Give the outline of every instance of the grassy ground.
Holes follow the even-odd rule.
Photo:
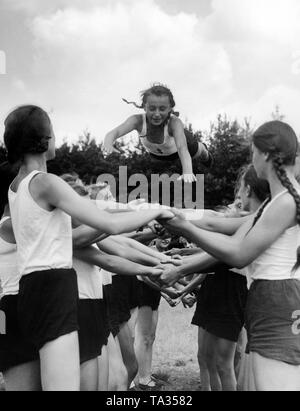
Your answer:
[[[193,315],[194,309],[184,309],[182,305],[172,308],[163,300],[160,307],[160,313],[153,359],[153,372],[169,383],[165,385],[165,390],[184,391],[193,390],[191,391],[199,390],[200,383],[199,370],[197,360],[197,327],[191,325],[191,320]]]
[[[163,300],[160,305],[159,320],[153,359],[153,372],[162,380],[166,382],[162,389],[166,391],[191,391],[199,390],[199,374],[197,360],[197,327],[190,325],[194,309],[184,309],[182,305],[172,308]],[[0,376],[0,392],[3,388],[3,383],[1,373]]]

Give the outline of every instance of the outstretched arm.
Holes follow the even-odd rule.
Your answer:
[[[252,224],[253,218],[243,224],[233,237],[217,233],[207,231],[197,228],[182,218],[177,217],[167,224],[168,229],[172,230],[172,226],[177,231],[197,244],[207,252],[219,260],[237,268],[242,268],[248,265],[266,250],[290,227],[296,224],[296,206],[294,200],[291,195],[287,193],[279,198],[273,203],[269,207],[257,222],[252,229]]]
[[[170,211],[161,209],[155,210],[148,210],[137,212],[130,212],[125,214],[121,213],[112,215],[104,211],[100,211],[91,201],[80,196],[65,182],[58,177],[52,174],[38,174],[31,183],[30,188],[33,189],[33,195],[37,202],[46,204],[54,208],[57,207],[81,223],[102,231],[103,233],[115,235],[124,232],[131,232],[153,220],[160,218],[172,218],[174,214]]]
[[[193,173],[192,160],[190,155],[188,149],[186,138],[183,125],[180,119],[176,118],[172,118],[172,122],[171,125],[174,138],[178,152],[182,167],[182,172],[183,178],[185,182],[190,182],[197,181]]]
[[[75,250],[74,255],[75,257],[88,263],[94,265],[111,272],[121,275],[134,275],[145,276],[149,275],[154,276],[159,276],[162,272],[162,270],[157,268],[141,265],[120,257],[106,254],[101,252],[94,247],[88,247],[79,250]]]
[[[115,141],[119,138],[133,131],[138,129],[140,121],[140,115],[135,115],[130,117],[123,123],[108,133],[106,135],[104,139],[104,147],[108,154],[112,153],[113,152],[119,152],[114,146]]]

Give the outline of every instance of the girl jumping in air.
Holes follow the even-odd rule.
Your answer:
[[[197,180],[193,172],[192,159],[199,159],[205,166],[210,166],[212,158],[205,145],[197,140],[192,133],[185,129],[183,123],[174,113],[175,101],[171,90],[162,85],[158,84],[151,87],[141,93],[142,99],[142,106],[132,103],[139,108],[144,109],[145,114],[137,114],[130,117],[123,123],[108,133],[105,137],[104,146],[108,154],[115,152],[119,152],[114,146],[115,141],[119,138],[135,130],[138,132],[140,140],[153,159],[165,162],[173,162],[179,158],[182,166],[182,175],[180,178],[189,183]]]

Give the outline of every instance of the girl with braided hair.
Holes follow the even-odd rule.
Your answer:
[[[108,133],[105,137],[104,146],[108,154],[115,152],[119,152],[114,146],[115,141],[119,138],[135,130],[139,133],[140,140],[153,159],[166,162],[171,162],[180,159],[182,167],[182,174],[181,178],[186,182],[192,182],[197,180],[193,173],[192,159],[199,159],[205,166],[211,166],[212,158],[205,145],[197,140],[193,134],[184,128],[182,121],[178,117],[178,113],[174,112],[175,102],[173,95],[170,89],[160,84],[156,84],[141,93],[142,99],[142,105],[122,99],[128,104],[133,104],[138,108],[143,109],[145,113],[131,116],[123,123]]]
[[[187,237],[214,257],[237,268],[246,267],[253,282],[249,291],[246,309],[246,326],[248,333],[250,354],[256,389],[261,391],[300,390],[300,249],[300,187],[295,178],[295,163],[298,147],[297,135],[289,125],[280,121],[271,121],[262,126],[253,134],[253,164],[259,178],[269,181],[271,195],[270,200],[265,202],[258,212],[255,218],[251,217],[240,227],[234,237],[197,228],[179,216],[166,226]]]

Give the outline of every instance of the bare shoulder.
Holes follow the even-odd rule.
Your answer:
[[[8,242],[12,244],[15,244],[15,239],[13,231],[11,219],[10,219],[3,222],[0,227],[0,236],[3,240]]]
[[[291,225],[295,224],[297,208],[296,203],[294,198],[291,194],[287,192],[279,197],[272,203],[267,211],[264,215],[266,219],[271,219],[274,221],[284,220]]]
[[[172,129],[180,127],[184,128],[184,125],[181,119],[174,115],[173,114],[170,118],[169,124]]]
[[[54,190],[56,190],[62,187],[68,186],[61,178],[53,174],[49,173],[39,173],[33,178],[30,184],[30,191],[34,198],[44,197],[44,196],[48,197],[50,193]]]
[[[137,131],[141,131],[143,123],[143,115],[141,114],[136,114],[129,117],[129,119],[132,123],[134,127]]]

